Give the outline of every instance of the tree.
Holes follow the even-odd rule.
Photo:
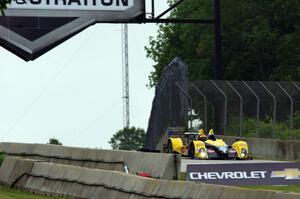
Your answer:
[[[298,0],[265,0],[261,1],[245,0],[224,0],[222,4],[222,57],[225,79],[230,80],[268,80],[272,81],[287,80],[300,80],[300,50],[299,46],[300,42],[300,5]],[[165,66],[176,56],[182,57],[189,67],[189,79],[192,81],[202,79],[209,79],[213,78],[212,68],[214,64],[213,60],[214,52],[214,33],[213,25],[177,24],[168,24],[159,26],[158,34],[156,38],[152,37],[150,39],[149,46],[145,47],[147,52],[147,56],[155,61],[154,69],[149,76],[151,87],[157,84],[164,66]],[[213,18],[213,1],[201,0],[194,1],[192,0],[183,3],[170,13],[170,17],[183,18],[198,18],[202,19]],[[176,0],[170,0],[171,3]]]
[[[126,127],[121,130],[120,130],[116,133],[115,133],[108,143],[110,144],[113,149],[126,150],[136,150],[140,149],[143,145],[145,137],[145,132],[143,129],[139,128],[131,127],[132,128]]]
[[[11,0],[0,0],[0,9],[1,15],[4,15],[4,11],[7,7],[8,6],[6,5],[11,3]]]
[[[63,145],[62,144],[58,139],[54,138],[50,138],[48,143],[47,144],[59,145]]]

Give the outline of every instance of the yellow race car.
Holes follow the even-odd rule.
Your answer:
[[[190,157],[194,159],[240,159],[244,160],[246,159],[250,159],[249,154],[248,146],[247,142],[243,141],[235,141],[232,145],[228,145],[221,139],[217,139],[212,129],[209,132],[208,136],[205,135],[203,130],[201,128],[198,133],[194,132],[176,133],[171,130],[173,129],[168,129],[168,140],[164,147],[164,151],[168,153],[179,153],[185,156]]]

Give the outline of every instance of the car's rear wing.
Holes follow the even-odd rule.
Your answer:
[[[174,131],[172,129],[168,129],[168,137],[177,136],[185,136],[194,135],[198,135],[198,133],[196,132],[188,132]]]
[[[196,132],[184,132],[185,135],[198,135],[200,133]]]

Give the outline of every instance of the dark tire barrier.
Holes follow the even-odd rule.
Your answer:
[[[178,57],[176,57],[164,68],[159,81],[155,89],[155,96],[152,103],[152,108],[147,131],[144,148],[151,150],[161,150],[161,148],[155,148],[160,141],[162,136],[167,129],[165,128],[168,126],[179,126],[187,122],[188,104],[188,100],[186,96],[179,90],[176,84],[180,82],[184,89],[186,86],[184,82],[188,80],[187,75],[188,68],[186,64]]]
[[[147,199],[152,198],[181,199],[185,198],[194,199],[198,198],[205,199],[229,199],[233,198],[246,199],[300,199],[300,194],[294,193],[286,193],[278,191],[258,190],[251,190],[233,187],[204,184],[199,184],[190,182],[153,179],[141,177],[116,171],[107,171],[96,169],[92,169],[74,166],[64,165],[19,158],[7,157],[0,170],[0,182],[6,185],[23,189],[34,192],[52,195],[66,196],[70,197],[83,199],[88,198],[96,199],[100,198],[121,199]],[[17,165],[28,165],[23,167]]]

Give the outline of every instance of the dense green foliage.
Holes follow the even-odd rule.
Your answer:
[[[113,136],[109,142],[109,143],[113,149],[128,150],[137,150],[139,149],[143,146],[145,137],[145,132],[143,129],[139,128],[131,127],[132,128],[125,127],[124,129],[120,130],[115,134]]]
[[[228,0],[222,1],[222,58],[224,69],[224,78],[228,80],[300,80],[300,5],[298,0],[265,0],[261,1],[255,0]],[[213,65],[214,43],[214,29],[213,25],[178,24],[168,24],[166,25],[160,25],[157,37],[155,38],[151,37],[149,44],[146,48],[147,56],[151,58],[155,61],[154,70],[150,75],[150,86],[155,85],[158,81],[163,68],[176,56],[182,57],[189,67],[189,80],[208,79],[213,78],[212,69]],[[188,0],[183,3],[172,12],[170,17],[185,18],[212,19],[214,15],[213,12],[213,1],[203,0]]]
[[[259,121],[258,126],[259,132],[257,136],[256,134],[256,118],[245,118],[243,122],[242,129],[243,129],[242,134],[242,136],[247,137],[256,137],[256,136],[263,138],[272,138],[273,128],[272,121],[268,121],[264,120],[263,121]],[[295,126],[291,131],[289,128],[289,121],[284,122],[276,123],[275,128],[275,138],[282,139],[291,139],[293,138],[300,139],[300,130],[299,128]],[[239,136],[239,131],[240,127],[239,120],[238,118],[231,118],[231,120],[228,127],[226,131],[226,135]]]
[[[48,143],[47,144],[59,145],[63,145],[62,144],[58,139],[54,138],[50,138]]]
[[[242,136],[249,137],[256,137],[256,136],[264,138],[272,138],[273,127],[272,120],[271,118],[266,118],[264,119],[260,118],[260,120],[258,124],[259,133],[260,134],[256,135],[256,129],[257,125],[256,122],[256,118],[250,117],[244,117],[243,121],[242,130]],[[293,127],[292,131],[289,127],[290,123],[290,119],[288,117],[286,120],[282,121],[277,121],[274,127],[275,127],[275,138],[282,139],[300,139],[300,112],[295,112],[297,113],[294,113],[293,123]],[[227,136],[228,135],[237,136],[239,135],[240,125],[239,121],[240,122],[239,118],[235,117],[231,117],[229,120],[228,127],[226,131]]]

